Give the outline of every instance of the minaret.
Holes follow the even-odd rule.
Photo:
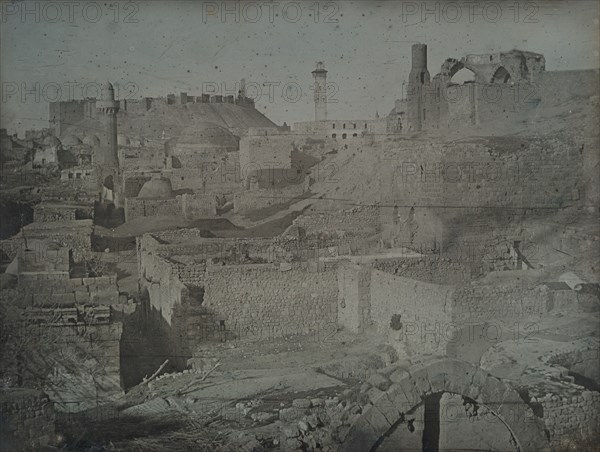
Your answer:
[[[425,116],[423,98],[424,91],[423,87],[430,83],[430,75],[427,68],[427,46],[424,44],[414,44],[412,47],[412,67],[409,76],[407,92],[407,99],[408,105],[407,118],[409,125],[412,125],[414,131],[418,131],[422,130],[422,124]]]
[[[106,168],[112,168],[118,170],[119,163],[118,160],[117,134],[117,114],[119,110],[119,102],[115,100],[114,86],[108,81],[102,88],[102,97],[100,101],[96,102],[96,106],[101,120],[103,122],[105,131],[101,145],[101,151],[100,164]]]
[[[315,81],[314,84],[315,119],[315,121],[323,121],[327,120],[327,103],[326,80],[327,71],[325,70],[323,62],[317,62],[316,69],[312,73]]]

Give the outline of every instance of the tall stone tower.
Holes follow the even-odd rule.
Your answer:
[[[100,199],[101,203],[113,204],[119,208],[121,200],[118,193],[119,169],[117,138],[117,114],[119,110],[119,102],[115,100],[114,86],[108,81],[102,88],[101,100],[96,102],[96,106],[99,118],[102,122],[104,127],[104,133],[101,140],[100,147],[100,153],[96,167],[100,192]]]
[[[327,104],[326,81],[327,70],[326,72],[323,62],[317,62],[316,69],[312,73],[315,81],[314,84],[315,119],[315,121],[323,121],[327,120]]]
[[[425,105],[423,101],[424,95],[424,86],[430,84],[430,75],[427,68],[427,46],[424,44],[414,44],[412,47],[412,65],[409,77],[407,91],[407,101],[408,105],[407,112],[407,119],[409,126],[415,131],[421,131],[425,120]]]
[[[114,86],[109,81],[102,87],[102,97],[100,101],[96,102],[96,107],[98,111],[100,120],[104,123],[104,133],[101,145],[101,154],[100,163],[104,166],[118,169],[117,125],[117,114],[119,110],[119,102],[115,100]]]

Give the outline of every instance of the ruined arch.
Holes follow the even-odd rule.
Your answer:
[[[505,67],[501,66],[494,72],[494,73],[491,79],[491,83],[500,83],[504,84],[508,83],[512,81],[512,78],[510,74],[506,69]]]
[[[437,358],[412,367],[407,370],[399,370],[390,376],[392,384],[387,390],[368,394],[372,404],[351,426],[342,442],[342,450],[350,452],[355,450],[376,451],[383,438],[400,423],[405,421],[405,416],[414,411],[416,407],[423,405],[427,397],[437,394],[447,393],[460,395],[487,407],[504,425],[509,430],[517,451],[540,450],[548,446],[548,440],[542,421],[534,415],[533,410],[509,384],[489,374],[480,368],[460,360],[444,358]]]

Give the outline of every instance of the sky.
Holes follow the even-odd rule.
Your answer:
[[[328,72],[328,118],[333,119],[373,119],[376,113],[387,115],[402,94],[402,85],[410,70],[410,46],[418,41],[428,45],[428,69],[434,77],[445,58],[510,50],[514,48],[545,54],[547,70],[599,68],[598,0],[480,1],[476,0],[440,1],[261,1],[254,2],[194,1],[72,2],[62,1],[1,1],[0,36],[0,78],[1,84],[0,125],[11,133],[48,126],[48,101],[97,96],[97,88],[109,80],[116,85],[118,98],[156,97],[183,91],[198,96],[203,90],[226,95],[236,93],[240,78],[245,78],[249,95],[255,99],[257,108],[278,124],[313,120],[314,110],[311,73],[317,61],[323,61]]]

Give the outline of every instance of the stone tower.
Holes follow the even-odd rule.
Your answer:
[[[96,167],[101,203],[113,204],[117,207],[121,207],[121,200],[118,192],[119,170],[117,134],[117,114],[119,110],[119,102],[115,100],[114,86],[108,81],[102,88],[101,99],[96,102],[96,106],[99,119],[103,122],[104,130],[99,149],[100,153]]]
[[[325,70],[323,62],[317,62],[316,69],[312,73],[315,81],[314,84],[315,119],[315,121],[323,121],[327,120],[327,103],[326,80],[327,71]]]
[[[101,155],[99,159],[101,165],[105,167],[118,169],[117,124],[117,114],[119,110],[119,102],[115,100],[114,86],[108,81],[102,88],[102,97],[100,101],[96,102],[96,107],[98,111],[100,120],[104,123],[104,133],[101,145]]]
[[[430,84],[430,75],[427,68],[427,46],[424,44],[414,44],[412,47],[412,66],[409,76],[407,92],[407,101],[408,105],[407,112],[407,119],[409,126],[415,131],[421,131],[425,120],[425,105],[423,101],[424,91],[424,86]]]

